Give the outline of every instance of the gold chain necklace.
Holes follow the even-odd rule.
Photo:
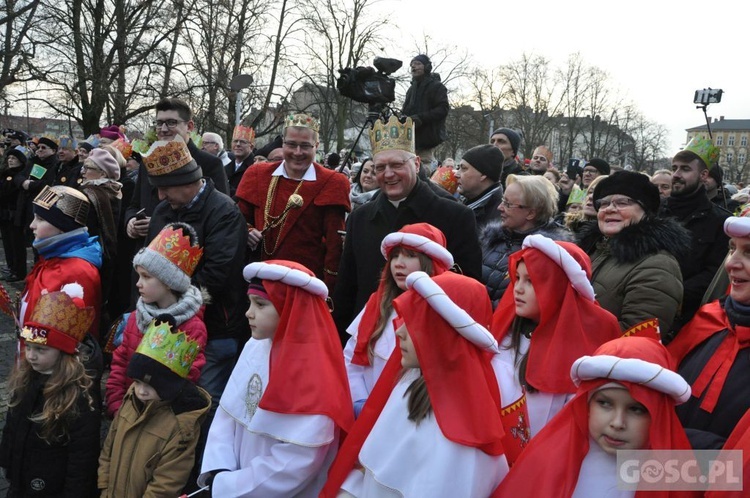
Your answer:
[[[266,242],[269,234],[263,237],[262,242],[263,249],[266,255],[271,256],[275,253],[278,245],[281,233],[290,210],[285,208],[280,216],[274,216],[270,214],[271,209],[275,196],[279,180],[279,176],[272,176],[271,183],[267,195],[264,211],[264,226],[263,231],[268,233],[272,229],[279,227],[278,233],[271,250],[268,250]],[[290,198],[298,193],[303,183],[301,179]]]

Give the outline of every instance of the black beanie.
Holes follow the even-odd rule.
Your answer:
[[[521,138],[519,134],[515,131],[511,129],[507,128],[499,128],[494,131],[491,135],[499,134],[503,134],[507,137],[511,144],[513,150],[514,156],[517,155],[520,146]]]
[[[25,155],[23,151],[15,147],[14,147],[5,152],[6,156],[12,156],[17,158],[21,163],[21,167],[26,167],[28,159],[26,155]]]
[[[83,141],[78,143],[78,147],[81,148],[85,149],[86,151],[90,152],[94,149],[93,145],[87,142]]]
[[[58,143],[53,140],[53,139],[46,137],[42,137],[38,139],[38,144],[43,144],[50,148],[54,150],[58,150]]]
[[[600,199],[612,195],[617,194],[624,195],[639,202],[643,207],[647,214],[655,214],[659,208],[660,200],[659,191],[657,187],[651,183],[650,178],[646,175],[629,171],[623,170],[614,173],[598,183],[594,189],[593,200],[595,202]]]
[[[609,175],[611,170],[608,162],[603,159],[599,158],[594,158],[586,163],[586,166],[592,166],[597,169],[598,173],[602,175]]]
[[[186,382],[191,382],[181,377],[168,368],[157,361],[145,355],[138,353],[134,353],[129,362],[127,368],[127,376],[133,379],[139,380],[148,384],[155,389],[160,398],[165,401],[170,401],[175,399],[182,390]]]
[[[428,56],[424,54],[419,54],[412,59],[412,61],[416,60],[422,63],[425,67],[425,73],[428,74],[430,73],[432,69],[432,65],[430,60]]]
[[[715,180],[720,188],[723,184],[723,171],[721,167],[716,163],[713,167],[709,168],[709,176]]]
[[[501,175],[504,161],[504,157],[501,151],[495,146],[488,144],[484,144],[472,148],[464,154],[462,159],[481,173],[489,178],[494,182],[498,182]]]

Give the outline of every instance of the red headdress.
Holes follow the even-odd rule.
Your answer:
[[[570,371],[573,381],[579,385],[575,398],[533,438],[509,473],[492,496],[497,497],[526,497],[551,496],[566,498],[571,496],[576,487],[582,462],[589,451],[589,394],[614,380],[625,387],[633,398],[645,406],[651,417],[648,449],[690,449],[689,441],[673,408],[690,397],[690,387],[684,379],[674,372],[674,360],[664,346],[654,339],[643,337],[626,337],[609,341],[597,349],[593,356],[585,356],[576,361]],[[660,498],[693,496],[687,491],[663,492],[650,491],[647,495]]]
[[[261,263],[251,263],[244,268],[243,275],[248,282],[255,277],[260,279],[280,317],[271,350],[268,384],[259,404],[260,408],[277,413],[290,414],[324,415],[330,417],[339,428],[347,433],[354,421],[351,398],[338,334],[326,303],[327,287],[309,269],[295,262],[278,260],[271,260]]]
[[[439,275],[450,269],[454,264],[452,255],[446,248],[447,242],[444,234],[437,228],[427,223],[417,223],[403,226],[398,232],[391,233],[384,238],[381,245],[381,252],[387,261],[394,247],[404,247],[427,255],[433,261],[433,275]],[[357,338],[357,342],[351,362],[358,365],[370,365],[370,360],[367,352],[370,339],[376,327],[381,314],[380,308],[390,268],[387,263],[383,268],[378,289],[370,297],[366,305],[359,327]]]
[[[590,259],[582,250],[572,243],[555,241],[536,233],[527,237],[524,241],[522,250],[511,255],[509,261],[510,284],[502,297],[494,314],[491,330],[499,341],[510,332],[513,321],[516,317],[514,291],[517,275],[516,270],[519,262],[524,261],[531,280],[541,312],[540,320],[533,332],[529,348],[526,378],[530,385],[543,392],[559,394],[575,392],[575,387],[568,375],[571,366],[577,358],[591,353],[604,342],[621,336],[618,320],[595,301],[593,288],[590,283],[591,272]]]

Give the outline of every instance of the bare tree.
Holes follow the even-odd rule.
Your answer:
[[[34,58],[36,46],[34,39],[28,35],[33,25],[40,0],[6,0],[6,4],[1,14],[0,27],[2,46],[0,53],[0,99],[6,99],[6,89],[9,85],[21,81],[28,80],[28,77],[21,77],[21,73],[27,72],[30,61]]]

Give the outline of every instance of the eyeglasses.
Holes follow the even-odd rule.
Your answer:
[[[293,150],[300,149],[303,151],[309,151],[313,149],[315,145],[308,143],[300,143],[289,141],[283,141],[283,145],[289,149]]]
[[[202,145],[218,145],[218,143],[217,142],[207,141],[202,141]]]
[[[37,145],[37,149],[40,150],[51,150],[48,146],[40,144],[41,145]]]
[[[82,169],[86,171],[95,171],[102,172],[102,170],[95,166],[86,165],[82,166]]]
[[[165,124],[168,129],[173,129],[178,126],[178,124],[186,122],[182,120],[172,119],[166,120],[156,120],[152,123],[157,129],[162,128]]]
[[[618,211],[622,209],[626,208],[635,204],[641,205],[641,203],[633,199],[626,197],[620,197],[622,198],[608,199],[599,199],[594,201],[594,205],[597,210],[608,209],[606,208],[613,207]]]
[[[385,172],[386,168],[390,168],[391,171],[398,172],[405,170],[406,165],[412,158],[402,161],[394,161],[387,163],[377,163],[373,165],[373,169],[376,174],[380,174]]]
[[[521,204],[516,204],[508,202],[504,197],[501,201],[501,205],[506,208],[509,209],[517,208],[522,209],[526,209],[529,207]]]
[[[583,174],[598,174],[598,170],[595,168],[584,168],[583,170]]]

